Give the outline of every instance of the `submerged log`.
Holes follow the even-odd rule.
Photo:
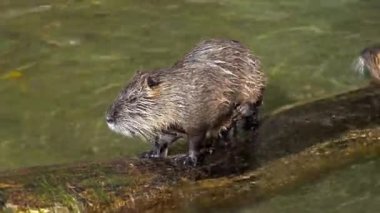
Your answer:
[[[27,168],[0,173],[0,206],[5,210],[27,210],[65,212],[98,211],[124,211],[131,212],[152,211],[177,211],[189,207],[199,209],[229,207],[267,198],[285,189],[321,177],[330,171],[361,160],[380,156],[380,129],[377,125],[380,121],[380,88],[372,86],[312,102],[290,106],[277,111],[268,116],[264,119],[250,148],[242,148],[252,153],[248,163],[233,155],[217,152],[206,166],[190,168],[177,165],[170,160],[146,160],[127,158],[103,162],[92,162]]]

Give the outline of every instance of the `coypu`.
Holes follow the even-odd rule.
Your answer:
[[[359,58],[356,61],[355,66],[356,70],[362,74],[368,73],[372,76],[372,81],[377,84],[380,84],[380,45],[378,45],[374,46],[368,47],[361,51]]]
[[[144,154],[144,157],[167,157],[168,146],[179,138],[186,137],[189,144],[189,152],[184,159],[185,163],[197,164],[203,141],[207,135],[217,133],[224,129],[230,129],[238,117],[246,118],[251,117],[256,109],[260,105],[266,81],[264,74],[262,73],[259,59],[250,52],[250,50],[237,41],[217,39],[211,39],[199,43],[179,61],[171,67],[146,72],[138,71],[127,86],[122,90],[107,112],[106,118],[109,128],[116,132],[129,136],[138,136],[152,142],[154,146],[153,150]]]

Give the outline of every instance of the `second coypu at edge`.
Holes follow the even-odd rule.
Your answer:
[[[380,45],[373,45],[362,50],[360,54],[360,55],[356,61],[355,66],[356,70],[362,74],[366,73],[367,72],[371,75],[372,79],[372,81],[376,83],[376,84],[380,84]]]

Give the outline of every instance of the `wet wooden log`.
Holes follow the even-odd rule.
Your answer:
[[[283,190],[305,182],[319,178],[330,171],[364,159],[379,157],[380,153],[380,95],[380,88],[373,86],[306,103],[293,105],[277,111],[266,117],[260,127],[254,142],[248,137],[250,145],[241,149],[250,153],[250,158],[240,159],[240,156],[228,155],[222,150],[213,155],[205,166],[190,168],[175,164],[170,160],[142,160],[135,158],[127,158],[101,162],[89,162],[28,168],[0,173],[0,205],[5,210],[32,210],[64,212],[99,211],[124,211],[133,212],[180,211],[180,209],[189,207],[200,210],[210,208],[229,207],[267,198]],[[239,199],[243,197],[251,199]]]

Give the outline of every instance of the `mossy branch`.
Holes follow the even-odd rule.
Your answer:
[[[118,159],[105,162],[96,162],[28,168],[0,173],[0,204],[6,210],[53,210],[58,212],[74,211],[78,212],[86,210],[97,211],[111,210],[148,211],[177,211],[189,205],[193,208],[214,208],[245,204],[245,200],[238,197],[250,195],[250,202],[266,198],[295,185],[318,178],[329,171],[363,159],[378,157],[380,153],[380,129],[377,125],[380,121],[380,88],[368,87],[339,95],[307,103],[294,105],[275,112],[265,118],[257,133],[257,137],[251,148],[252,156],[247,167],[240,165],[241,161],[225,160],[224,154],[219,155],[212,165],[195,168],[188,168],[176,165],[169,160]],[[232,174],[243,169],[244,173]]]

